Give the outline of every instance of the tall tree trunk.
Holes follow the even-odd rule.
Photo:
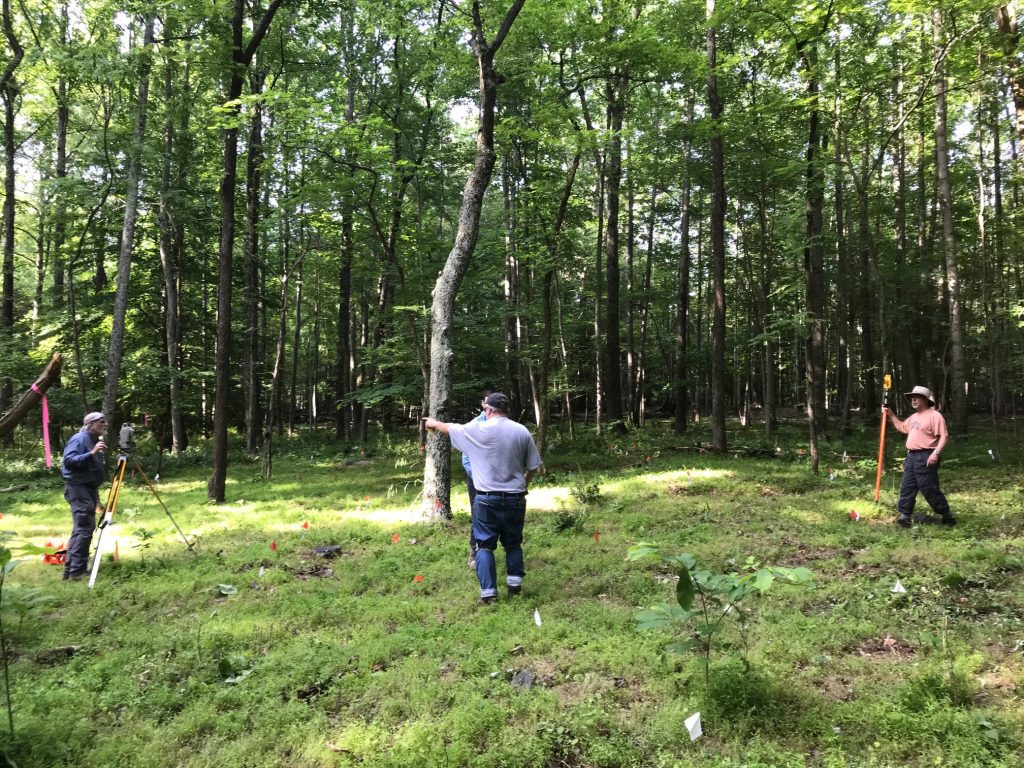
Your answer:
[[[225,129],[220,190],[220,240],[218,253],[217,340],[216,348],[213,447],[213,471],[208,484],[208,497],[218,503],[224,503],[227,466],[227,434],[230,417],[229,404],[232,333],[231,326],[233,263],[235,228],[234,211],[237,174],[238,130],[236,122],[246,71],[283,0],[273,0],[254,29],[248,45],[243,45],[244,0],[234,0],[231,23],[232,53],[230,73],[225,101],[231,114],[226,115],[229,128]]]
[[[570,167],[556,217],[547,239],[549,262],[546,266],[543,281],[543,302],[544,324],[542,334],[542,354],[540,364],[538,436],[537,441],[539,451],[543,456],[546,446],[550,409],[549,396],[554,324],[553,308],[554,302],[555,278],[560,258],[560,237],[581,157],[578,152],[574,157]]]
[[[946,97],[947,87],[944,71],[942,10],[935,6],[932,11],[933,39],[936,77],[935,82],[935,127],[937,188],[941,215],[947,286],[949,294],[951,405],[951,432],[961,436],[966,435],[968,429],[963,324],[961,313],[961,295],[953,221],[947,140],[947,116]]]
[[[683,175],[680,194],[680,238],[676,285],[676,304],[674,388],[674,430],[678,435],[686,432],[689,420],[689,388],[688,344],[689,340],[690,246],[691,161],[692,151],[691,141],[688,134],[683,146]],[[694,102],[690,100],[687,105],[687,124],[693,126]]]
[[[819,461],[818,438],[826,429],[825,398],[825,356],[824,325],[825,305],[823,229],[824,179],[821,155],[824,143],[821,137],[816,45],[815,40],[805,44],[801,53],[804,63],[804,72],[808,79],[807,92],[809,112],[809,126],[806,156],[806,212],[804,258],[806,301],[808,317],[807,358],[806,372],[807,380],[806,410],[808,419],[811,471],[817,474]]]
[[[1015,2],[1008,2],[997,8],[996,17],[998,27],[1006,56],[1006,64],[1008,71],[1008,78],[1015,108],[1015,126],[1018,140],[1024,140],[1024,75],[1020,70],[1020,55],[1019,48],[1020,36],[1016,17]]]
[[[173,110],[168,108],[165,120],[160,199],[159,203],[160,257],[164,280],[165,326],[169,388],[169,405],[171,429],[171,452],[178,453],[186,447],[187,442],[182,411],[180,358],[179,295],[181,241],[175,236],[175,221],[182,218],[178,212],[172,211],[174,193],[178,191],[171,188],[171,174],[173,157],[176,150],[175,121]],[[169,53],[164,72],[164,102],[170,106],[174,99],[174,73],[179,63],[173,53]],[[168,37],[173,37],[175,28],[171,19],[165,19],[165,31]]]
[[[246,164],[246,207],[243,257],[246,273],[245,310],[245,371],[246,381],[244,386],[246,411],[245,426],[245,444],[247,452],[254,455],[258,450],[262,435],[261,412],[262,370],[263,360],[259,318],[261,274],[260,261],[260,204],[261,168],[263,161],[263,100],[257,100],[253,107],[249,135]],[[257,99],[262,93],[265,73],[257,67],[250,79],[250,91]]]
[[[142,156],[148,105],[149,76],[152,63],[152,47],[154,40],[155,14],[147,18],[143,39],[142,59],[140,69],[135,121],[129,155],[125,209],[118,262],[117,282],[112,317],[112,326],[108,348],[107,376],[104,391],[102,410],[107,416],[111,428],[116,430],[115,413],[123,352],[130,272],[134,249],[134,238],[138,209],[138,202],[142,171]]]
[[[904,81],[903,67],[898,54],[893,52],[895,71],[893,90],[893,99],[897,105],[899,126],[894,149],[894,164],[896,172],[894,180],[896,249],[895,256],[896,275],[895,284],[895,301],[896,309],[892,321],[903,374],[907,380],[918,380],[913,353],[913,342],[906,323],[907,288],[910,274],[916,271],[908,268],[906,153],[906,140],[903,126],[905,122],[905,107],[902,96]]]
[[[5,339],[12,339],[14,330],[14,281],[16,168],[15,123],[15,104],[20,90],[13,76],[25,53],[14,31],[10,0],[2,0],[2,20],[5,37],[11,53],[0,79],[0,90],[4,103],[4,145],[5,161],[4,200],[2,212],[3,245],[2,292],[0,299],[0,335]],[[0,415],[8,410],[13,400],[13,382],[9,376],[3,376],[0,380]],[[9,434],[2,437],[2,445],[13,445],[13,435]]]
[[[727,449],[725,425],[726,396],[725,369],[726,330],[725,323],[725,229],[726,195],[724,176],[724,155],[721,123],[722,107],[718,91],[717,72],[717,34],[714,24],[715,0],[706,0],[708,27],[706,33],[706,46],[709,71],[707,78],[707,94],[709,111],[712,122],[711,131],[711,203],[710,220],[711,274],[713,303],[711,379],[710,383],[712,404],[711,411],[712,451],[723,454]]]
[[[296,278],[295,291],[295,319],[292,338],[290,376],[287,416],[287,431],[289,435],[295,434],[296,411],[299,406],[301,397],[298,388],[298,373],[302,335],[303,271],[301,265]]]
[[[347,404],[353,368],[350,342],[351,338],[352,312],[351,306],[353,249],[353,215],[354,197],[351,190],[346,190],[342,200],[341,233],[342,237],[338,281],[338,308],[337,331],[338,342],[335,364],[335,435],[338,440],[350,441],[352,437],[352,407]],[[352,55],[350,35],[346,34],[344,59],[347,75],[347,87],[345,121],[350,127],[354,122],[356,84],[351,61]]]
[[[55,173],[57,191],[54,201],[54,223],[52,252],[53,256],[52,271],[53,281],[52,292],[53,306],[59,309],[64,307],[65,256],[64,252],[67,226],[65,181],[67,177],[67,140],[69,113],[68,104],[68,83],[61,66],[56,91],[56,138]],[[69,22],[68,2],[61,4],[60,17],[60,46],[63,51],[68,44]]]
[[[489,184],[495,162],[494,137],[496,96],[500,78],[494,67],[494,56],[504,41],[525,0],[514,0],[492,41],[487,43],[478,0],[473,0],[471,11],[474,26],[471,42],[479,66],[479,116],[480,122],[473,168],[465,184],[455,241],[435,285],[431,313],[430,416],[444,422],[449,418],[453,353],[451,336],[455,298],[474,251],[478,235],[483,198]],[[424,516],[451,518],[450,491],[450,440],[442,433],[434,433],[428,436],[424,474]]]
[[[634,404],[633,418],[636,425],[643,426],[645,417],[646,346],[650,311],[650,295],[653,269],[655,222],[657,203],[657,188],[653,184],[650,191],[650,205],[643,281],[642,282],[642,296],[640,310],[640,337],[636,357],[632,400]]]
[[[605,168],[607,221],[605,230],[606,292],[605,332],[606,336],[604,367],[605,412],[615,431],[620,433],[624,432],[621,378],[620,320],[619,219],[619,201],[622,172],[622,135],[628,79],[625,74],[618,72],[611,77],[606,87],[608,118],[610,136]]]

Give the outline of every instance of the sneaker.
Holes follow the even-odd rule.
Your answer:
[[[901,516],[895,521],[898,526],[905,528],[911,528],[912,523],[910,518]]]
[[[939,520],[939,524],[950,527],[956,526],[957,522],[956,518],[950,515],[943,517]]]
[[[521,594],[522,589],[521,585],[507,585],[507,593],[509,597],[517,596]]]
[[[491,596],[480,597],[479,602],[482,605],[492,605],[497,603],[498,598],[495,594]]]
[[[85,579],[89,573],[86,571],[78,571],[73,573],[64,573],[62,578],[66,581],[79,581]]]

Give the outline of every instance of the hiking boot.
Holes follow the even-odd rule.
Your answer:
[[[915,514],[912,519],[914,524],[937,524],[941,521],[936,517],[929,514]]]
[[[899,526],[903,528],[910,528],[912,524],[910,517],[901,516],[894,522]]]
[[[86,578],[89,573],[83,570],[71,573],[64,572],[62,579],[66,581],[80,581]]]
[[[521,585],[507,585],[507,593],[509,597],[517,596],[521,594],[522,589]]]
[[[479,602],[482,605],[490,605],[497,604],[498,600],[497,595],[492,595],[490,596],[486,596],[480,597]]]
[[[956,518],[951,515],[943,517],[939,520],[939,523],[944,526],[951,527],[956,526],[957,522]]]

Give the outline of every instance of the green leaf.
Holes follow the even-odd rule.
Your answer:
[[[675,641],[667,645],[666,649],[671,652],[679,654],[685,654],[695,649],[697,644],[691,640]]]
[[[645,542],[641,542],[628,548],[626,560],[631,562],[636,561],[650,557],[661,559],[660,549],[654,544]]]
[[[775,580],[775,574],[769,569],[760,567],[757,571],[752,584],[753,588],[762,593],[768,592]]]
[[[688,611],[692,608],[695,594],[695,589],[689,570],[682,567],[679,571],[679,580],[676,589],[676,599],[679,605],[683,610]]]
[[[636,615],[637,629],[641,631],[646,631],[667,629],[672,626],[672,621],[667,611],[655,607],[641,612]]]

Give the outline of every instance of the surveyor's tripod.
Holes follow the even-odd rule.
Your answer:
[[[114,477],[109,490],[103,518],[99,525],[99,535],[97,539],[88,587],[93,588],[98,574],[101,552],[101,544],[105,528],[112,522],[123,483],[123,479],[128,460],[131,460],[134,468],[141,476],[149,489],[157,500],[181,536],[190,552],[193,548],[193,544],[189,541],[161,498],[154,485],[146,475],[137,461],[126,451],[122,451],[118,456]]]

